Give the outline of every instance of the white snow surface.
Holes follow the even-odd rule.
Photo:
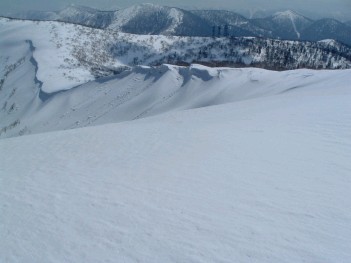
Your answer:
[[[79,36],[77,30],[84,28],[76,25],[54,22],[14,21],[0,18],[0,49],[7,52],[0,54],[0,56],[12,58],[19,57],[17,52],[26,42],[29,50],[29,40],[33,46],[33,58],[39,66],[37,74],[38,79],[43,82],[42,90],[48,93],[52,93],[61,90],[65,90],[84,83],[94,78],[87,68],[81,67],[76,59],[71,54],[74,48],[73,42],[84,41],[84,37],[78,40]],[[70,63],[67,62],[69,59]]]
[[[175,101],[170,100],[167,108],[177,104],[176,110],[157,116],[114,124],[40,134],[0,140],[0,262],[233,262],[326,262],[351,262],[351,163],[351,104],[350,71],[319,71],[301,70],[286,72],[272,72],[254,69],[217,71],[194,65],[191,75]],[[143,76],[141,68],[138,75],[129,74],[120,80],[112,80],[110,89],[123,87],[123,83],[112,85],[114,81],[124,81],[126,87],[135,76],[147,83],[159,83],[158,89],[150,89],[135,101],[134,107],[152,100],[157,93],[162,98],[165,91],[173,87],[170,76],[182,68],[168,67],[170,71],[154,82],[151,72]],[[126,107],[123,112],[128,113],[132,107]],[[73,104],[78,97],[71,97]]]
[[[35,84],[30,85],[30,73],[33,69],[31,64],[26,60],[23,64],[10,73],[5,81],[0,99],[1,138],[11,137],[26,134],[40,133],[50,131],[69,129],[133,120],[157,115],[169,112],[191,109],[260,98],[270,96],[279,96],[285,92],[308,91],[317,89],[321,92],[328,91],[332,88],[348,90],[351,79],[351,70],[329,71],[302,70],[278,72],[252,68],[239,69],[221,68],[210,68],[195,64],[189,67],[183,67],[168,65],[157,67],[135,67],[118,75],[89,82],[78,87],[52,95],[43,100]],[[22,73],[25,69],[27,74]]]

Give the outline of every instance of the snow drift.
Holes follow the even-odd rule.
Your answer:
[[[8,76],[2,91],[3,96],[0,100],[2,122],[1,137],[8,137],[57,130],[70,129],[102,124],[134,120],[173,111],[191,109],[270,96],[280,96],[285,92],[293,93],[300,90],[307,92],[314,89],[319,89],[321,93],[325,88],[336,87],[347,89],[351,80],[350,70],[332,71],[325,71],[303,70],[278,72],[252,68],[240,69],[218,68],[210,68],[199,65],[193,65],[189,67],[181,67],[169,65],[165,65],[158,67],[137,67],[112,77],[101,78],[68,90],[47,95],[40,90],[40,83],[30,82],[30,77],[35,75],[35,68],[29,61],[24,60],[23,64],[12,71]],[[28,81],[26,87],[21,84],[20,79]],[[24,76],[21,75],[24,70],[29,70]],[[13,88],[17,85],[22,88]]]

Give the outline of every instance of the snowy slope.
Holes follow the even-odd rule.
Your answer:
[[[252,20],[255,25],[257,26],[273,32],[273,36],[284,39],[300,39],[301,37],[302,31],[310,25],[311,25],[313,21],[306,17],[295,12],[291,10],[286,10],[288,11],[278,12],[269,17],[257,19]]]
[[[226,89],[230,82],[234,84],[229,90],[240,85],[240,81],[232,77],[240,71],[240,78],[255,83],[255,79],[251,79],[250,75],[260,71],[251,70],[233,71],[222,69],[201,69],[198,65],[187,68],[167,66],[162,66],[163,63],[184,64],[199,62],[215,66],[255,66],[276,69],[292,69],[301,67],[342,69],[351,67],[351,49],[334,41],[333,43],[324,41],[316,43],[272,40],[253,38],[219,38],[181,37],[125,34],[110,30],[95,29],[59,22],[40,22],[0,19],[0,49],[5,52],[0,54],[0,137],[6,137],[48,131],[74,128],[144,117],[170,110],[196,107],[221,103],[211,97],[205,102],[196,100],[205,90],[194,91],[196,96],[190,96],[188,101],[181,98],[188,93],[183,91],[206,83],[211,91],[209,94],[223,96],[219,93]],[[245,98],[235,93],[223,97],[223,101],[239,100]],[[289,77],[287,83],[282,89],[296,86]],[[161,65],[155,68],[143,67],[128,67],[138,65]],[[276,73],[277,78],[284,78],[286,73]],[[217,84],[221,85],[219,89],[215,88]],[[315,74],[318,82],[319,74]],[[163,88],[168,84],[168,90]],[[231,72],[227,77],[226,72]]]
[[[349,71],[317,72],[304,70],[279,73],[252,70],[252,88],[242,89],[240,93],[256,94],[255,98],[217,106],[170,113],[155,117],[130,122],[0,140],[0,262],[246,262],[274,263],[317,262],[341,263],[351,261],[350,165],[351,153],[351,95]],[[211,97],[219,102],[240,87],[236,82],[250,83],[247,74],[237,70],[222,72],[224,78],[228,80],[226,89],[217,79],[213,87],[221,87],[223,96],[211,96],[199,99],[204,103]],[[189,98],[203,91],[216,92],[209,88],[211,81],[201,82],[194,74],[192,87],[184,88],[184,98]],[[282,91],[275,95],[267,96],[268,91]]]
[[[0,32],[1,36],[0,43],[0,47],[4,52],[0,54],[2,61],[9,61],[19,60],[24,57],[17,51],[25,48],[22,46],[26,45],[26,52],[32,52],[32,62],[37,66],[37,77],[42,83],[42,90],[47,93],[68,89],[93,79],[94,77],[87,68],[82,67],[79,62],[72,54],[76,43],[84,42],[86,36],[78,33],[85,28],[70,24],[55,22],[40,22],[11,20],[0,17]],[[1,70],[5,67],[11,64],[11,62],[0,64]]]
[[[196,108],[261,97],[277,95],[285,91],[301,88],[310,89],[319,87],[323,84],[330,86],[340,85],[345,88],[349,85],[351,78],[350,70],[332,71],[321,71],[305,70],[278,72],[249,68],[245,69],[209,68],[198,65],[193,65],[189,67],[182,67],[167,65],[153,68],[147,67],[137,67],[113,77],[102,78],[59,93],[43,96],[34,82],[31,88],[24,86],[14,91],[11,79],[15,78],[18,83],[26,80],[24,76],[19,75],[24,68],[24,64],[9,75],[9,79],[5,83],[2,92],[3,96],[0,100],[3,109],[0,112],[1,122],[0,137],[8,137],[56,130],[69,129],[115,122],[128,121],[173,111]]]
[[[114,19],[108,27],[109,29],[118,30],[128,33],[150,35],[157,35],[190,36],[210,36],[211,28],[209,24],[204,20],[188,11],[177,8],[145,3],[147,4],[142,4],[134,5],[125,9],[118,10],[114,14]]]

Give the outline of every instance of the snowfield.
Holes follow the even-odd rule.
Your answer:
[[[351,163],[351,104],[350,71],[316,71],[304,70],[285,72],[273,72],[251,69],[251,73],[239,70],[221,70],[222,77],[211,77],[219,72],[196,66],[181,94],[185,104],[158,116],[114,124],[40,134],[0,140],[0,262],[268,262],[336,262],[351,262]],[[150,74],[131,73],[124,78],[126,84],[137,76],[157,86],[165,75],[176,76],[179,69],[170,67],[156,82]],[[161,87],[174,86],[166,76],[162,85],[135,98],[143,99],[145,103],[162,92]],[[197,98],[191,106],[186,98]],[[115,81],[123,80],[111,79],[111,90]],[[166,106],[180,105],[174,101]],[[213,101],[220,105],[208,107]],[[215,92],[216,82],[221,92]],[[136,105],[142,105],[141,101],[135,100]],[[126,114],[133,107],[126,107]]]

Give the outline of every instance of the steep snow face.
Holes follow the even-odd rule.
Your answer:
[[[278,95],[257,97],[253,99],[217,106],[171,113],[152,118],[112,125],[0,140],[0,262],[257,262],[268,263],[323,262],[338,263],[351,261],[350,165],[351,153],[351,99],[349,71],[319,72],[304,70],[276,73],[253,69],[250,82],[249,75],[237,70],[224,71],[221,75],[226,81],[227,88],[222,89],[222,99],[235,90],[236,83],[240,81],[257,85],[255,89],[245,88],[241,92],[266,94],[269,89],[286,91]],[[205,84],[211,82],[214,73],[194,66],[191,86],[184,87],[182,99],[215,91],[218,87],[215,80],[212,90]],[[166,80],[160,90],[168,89],[170,81]],[[152,93],[149,97],[143,96],[145,103],[156,94]],[[144,81],[145,75],[139,73],[139,77]],[[200,76],[210,82],[199,81]],[[122,88],[127,82],[114,88]],[[78,97],[70,97],[73,103]]]
[[[189,67],[180,67],[168,65],[157,67],[137,67],[113,77],[101,78],[70,90],[51,95],[43,99],[40,92],[28,95],[27,87],[23,85],[23,91],[18,90],[16,96],[9,98],[12,91],[11,82],[5,82],[3,95],[0,99],[0,106],[5,105],[5,110],[0,112],[2,130],[0,134],[2,138],[34,133],[38,133],[56,130],[70,129],[116,122],[129,121],[170,112],[198,108],[271,96],[278,96],[285,92],[293,92],[300,89],[307,91],[318,89],[322,90],[323,84],[327,87],[338,87],[346,90],[351,80],[350,70],[340,71],[319,71],[305,70],[278,72],[250,68],[244,69],[210,68],[198,65],[193,65]],[[9,75],[9,79],[17,77],[17,82],[21,82],[21,76],[16,70]],[[13,103],[17,106],[16,114],[8,111]]]
[[[33,57],[33,47],[31,42],[30,41],[15,44],[8,41],[8,46],[6,49],[6,55],[15,54],[18,56],[0,56],[0,103],[0,136],[9,132],[13,129],[17,129],[17,133],[21,135],[25,134],[25,130],[21,124],[21,118],[26,114],[31,115],[31,109],[35,109],[37,106],[33,99],[39,96],[40,90],[42,83],[36,78],[37,68],[37,64]]]
[[[74,50],[75,44],[85,40],[80,38],[85,36],[79,35],[77,29],[83,28],[75,25],[53,22],[45,22],[17,21],[5,19],[0,19],[0,49],[7,52],[1,53],[1,57],[18,60],[23,57],[16,51],[26,43],[31,43],[33,51],[33,60],[38,65],[37,77],[43,84],[41,90],[47,93],[51,93],[72,88],[73,87],[85,83],[90,80],[94,79],[88,68],[82,67],[79,62],[72,54]],[[0,67],[5,67],[9,64],[3,63]]]

